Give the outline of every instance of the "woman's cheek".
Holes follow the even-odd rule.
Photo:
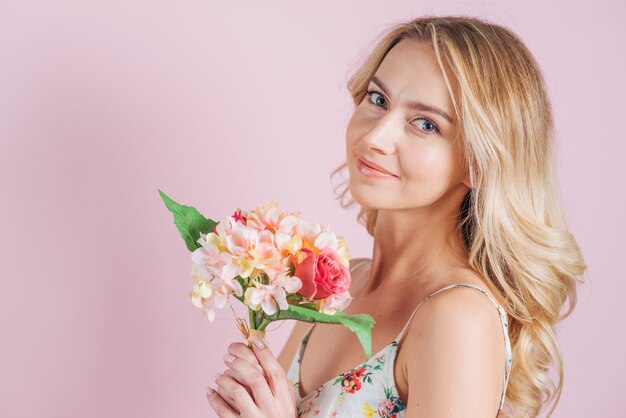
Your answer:
[[[404,153],[405,158],[401,159],[401,164],[404,171],[411,179],[428,181],[440,179],[448,177],[447,172],[451,167],[449,157],[444,153],[442,153],[443,150],[431,144],[423,143],[416,143],[414,149]],[[416,142],[420,141],[419,137]]]

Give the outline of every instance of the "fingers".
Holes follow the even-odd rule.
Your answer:
[[[247,390],[238,382],[233,378],[227,374],[223,374],[214,381],[218,385],[217,390],[221,395],[223,391],[235,400],[237,406],[241,414],[245,416],[256,416],[258,413],[258,409]]]
[[[217,384],[216,389],[221,397],[225,400],[228,405],[238,413],[240,412],[239,408],[235,399],[233,395],[229,393],[222,387],[218,385]],[[231,372],[231,370],[226,370],[224,373],[220,374],[216,374],[215,379],[216,383],[217,382],[217,378],[221,376]]]
[[[207,398],[211,406],[220,418],[237,418],[239,415],[239,411],[235,412],[227,403],[221,396],[218,392],[207,386]]]
[[[234,378],[239,383],[251,391],[252,398],[259,408],[263,410],[272,406],[272,402],[273,394],[259,364],[255,362],[254,366],[249,361],[233,356],[232,359],[225,356],[225,363],[229,366],[228,374]]]
[[[222,374],[222,375],[226,375],[231,377],[240,383],[247,391],[252,399],[255,400],[255,398],[251,388],[240,381],[238,379],[235,373],[232,369],[226,369]]]
[[[247,345],[240,342],[231,343],[228,347],[228,351],[230,354],[248,361],[252,364],[259,364],[259,361],[254,353]]]
[[[265,342],[255,335],[253,338],[253,349],[254,353],[265,372],[265,375],[269,383],[270,388],[276,398],[286,401],[289,400],[290,388],[291,384],[287,379],[285,371],[269,348]]]

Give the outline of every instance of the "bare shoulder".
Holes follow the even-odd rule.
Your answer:
[[[433,295],[423,303],[416,313],[416,319],[411,322],[406,338],[410,340],[417,334],[427,332],[441,334],[438,330],[447,329],[458,331],[454,328],[470,329],[491,329],[502,340],[502,328],[498,309],[490,299],[482,292],[477,289],[462,286],[452,287]]]
[[[402,349],[405,353],[402,368],[408,386],[407,417],[474,417],[495,416],[499,406],[503,382],[503,371],[505,363],[505,349],[502,326],[497,308],[483,293],[475,289],[460,286],[447,289],[427,299],[418,310],[405,335]]]

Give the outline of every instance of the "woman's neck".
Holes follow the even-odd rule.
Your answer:
[[[368,293],[385,288],[414,287],[427,288],[445,279],[451,269],[467,267],[467,253],[463,245],[462,238],[458,232],[457,210],[445,215],[440,211],[437,215],[423,217],[412,216],[408,212],[379,210],[375,231],[372,260],[367,287],[363,290]]]

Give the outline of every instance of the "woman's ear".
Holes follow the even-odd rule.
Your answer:
[[[463,184],[467,186],[467,187],[471,189],[472,187],[470,180],[469,173],[467,173],[464,178],[462,182],[463,182]]]

